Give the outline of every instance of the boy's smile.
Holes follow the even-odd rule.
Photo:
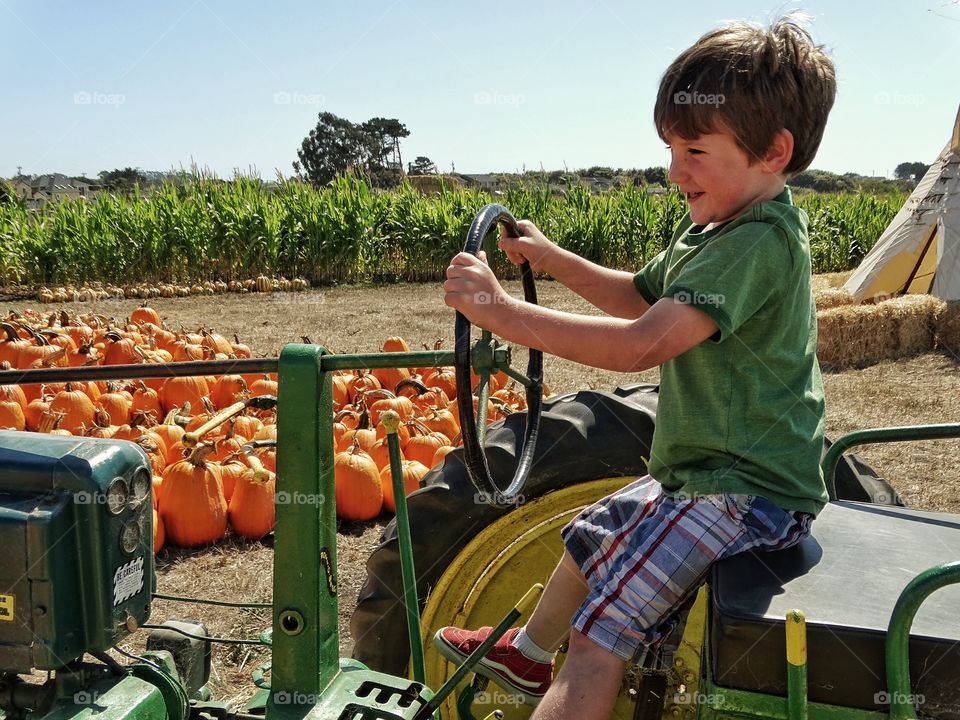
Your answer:
[[[694,223],[709,228],[733,219],[754,205],[773,198],[782,192],[785,180],[780,173],[782,169],[783,143],[788,143],[792,152],[792,137],[784,129],[775,140],[767,158],[757,160],[751,164],[747,153],[737,145],[732,135],[723,131],[705,134],[691,140],[673,136],[669,137],[671,156],[669,180],[678,185],[685,197]],[[789,161],[789,150],[785,157]]]

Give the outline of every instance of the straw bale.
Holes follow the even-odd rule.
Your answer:
[[[824,366],[835,368],[864,366],[882,360],[906,357],[930,351],[934,343],[934,319],[944,304],[935,298],[925,295],[907,295],[873,305],[849,305],[830,308],[818,312],[818,357]]]
[[[853,271],[843,271],[845,272],[823,273],[819,273],[812,276],[812,287],[815,294],[823,290],[834,289],[840,288],[851,276]]]
[[[950,353],[955,357],[960,357],[960,301],[944,302],[935,317],[935,333],[936,347]]]
[[[854,304],[854,299],[853,295],[843,288],[826,288],[815,291],[814,296],[816,307],[818,311],[841,306]]]

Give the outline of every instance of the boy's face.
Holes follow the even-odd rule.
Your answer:
[[[732,135],[724,131],[717,131],[689,140],[674,135],[667,138],[671,152],[669,180],[678,185],[687,200],[692,220],[695,224],[707,226],[716,225],[733,219],[753,205],[776,197],[783,190],[784,180],[766,161],[758,160],[751,164],[747,153],[737,145]]]

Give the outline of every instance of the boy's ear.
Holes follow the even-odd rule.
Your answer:
[[[764,159],[764,164],[767,170],[776,174],[782,174],[792,158],[794,147],[794,139],[792,133],[784,127],[776,133]]]

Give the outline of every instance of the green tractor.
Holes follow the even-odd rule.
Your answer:
[[[272,661],[254,674],[259,690],[242,709],[209,699],[210,639],[202,624],[182,619],[147,625],[157,588],[153,562],[150,463],[135,444],[0,431],[0,718],[298,718],[360,719],[526,717],[530,711],[470,672],[485,647],[458,668],[446,662],[425,642],[440,625],[494,625],[502,633],[529,608],[560,555],[559,530],[578,509],[644,473],[656,415],[657,387],[636,386],[609,393],[583,391],[542,401],[542,357],[532,350],[525,376],[510,368],[510,351],[485,332],[472,344],[468,321],[458,315],[455,351],[333,356],[317,345],[288,345],[277,359],[0,372],[0,384],[241,372],[278,372],[278,493],[312,498],[311,502],[277,504],[271,628],[261,636],[271,647]],[[960,582],[960,517],[904,508],[891,488],[844,451],[858,443],[960,436],[960,424],[865,431],[839,439],[823,458],[832,500],[814,524],[812,536],[787,551],[738,555],[718,564],[655,662],[628,670],[614,718],[960,718],[960,588],[948,586]],[[368,576],[352,621],[354,658],[339,657],[331,373],[340,369],[451,365],[457,368],[464,447],[448,456],[405,503],[397,466],[393,468],[397,514],[368,563]],[[529,411],[487,428],[483,414],[488,377],[501,369],[525,385]],[[471,226],[465,249],[474,253],[498,222],[516,231],[514,219],[500,206],[486,206]],[[146,652],[122,664],[108,652],[131,633],[149,631]],[[480,377],[479,417],[473,416],[469,382],[471,367]],[[537,301],[531,272],[523,268],[524,295]],[[393,458],[399,457],[395,434],[390,436]]]

